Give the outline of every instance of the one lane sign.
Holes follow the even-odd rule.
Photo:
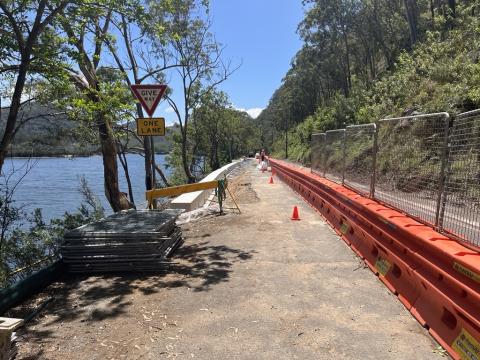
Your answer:
[[[133,93],[139,101],[149,116],[152,117],[154,112],[162,97],[167,87],[166,85],[160,84],[155,85],[131,85],[131,89]]]
[[[139,118],[136,120],[137,126],[137,134],[140,136],[165,136],[165,118]]]

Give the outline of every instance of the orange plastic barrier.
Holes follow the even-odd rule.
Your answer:
[[[397,211],[310,172],[306,169],[276,160],[270,159],[270,163],[277,176],[285,182],[318,211],[352,249],[399,299],[412,314],[450,354],[455,359],[480,359],[480,252],[476,252]]]

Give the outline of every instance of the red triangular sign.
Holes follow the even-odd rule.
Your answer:
[[[148,116],[152,117],[154,112],[164,93],[167,87],[168,86],[161,84],[156,85],[131,85],[131,89],[133,93],[139,101],[146,112],[147,112]]]

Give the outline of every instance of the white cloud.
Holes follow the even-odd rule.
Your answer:
[[[171,107],[169,107],[164,110],[166,113],[173,113],[174,111],[175,110]]]
[[[251,117],[255,119],[256,118],[260,115],[263,110],[262,108],[253,108],[246,110],[246,111]]]
[[[263,108],[250,108],[252,109],[239,108],[235,106],[234,107],[235,109],[239,111],[243,111],[248,113],[254,119],[258,117],[263,110]]]

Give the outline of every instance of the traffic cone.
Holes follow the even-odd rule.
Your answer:
[[[271,176],[268,183],[270,184],[274,184],[273,177],[274,176]]]
[[[297,206],[294,206],[293,213],[291,219],[292,220],[300,220],[299,214]]]

